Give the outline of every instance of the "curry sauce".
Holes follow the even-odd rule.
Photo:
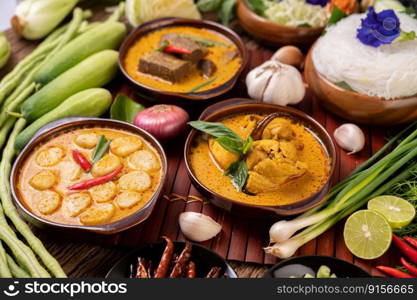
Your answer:
[[[205,85],[198,89],[198,92],[209,90],[217,87],[230,80],[238,71],[242,63],[239,51],[233,42],[219,33],[202,28],[198,28],[186,26],[174,26],[156,30],[142,37],[133,44],[128,50],[124,62],[124,66],[128,74],[136,81],[151,88],[167,91],[185,93],[190,92],[199,86]],[[186,74],[179,82],[174,82],[139,71],[140,61],[154,51],[157,60],[161,61],[162,54],[158,52],[165,37],[171,35],[176,35],[182,38],[186,38],[191,37],[189,41],[193,43],[195,39],[203,39],[215,42],[211,45],[206,47],[200,46],[204,51],[204,62],[211,62],[215,67],[208,77],[198,70],[197,62],[191,69],[184,69]],[[181,64],[181,60],[176,59],[172,54],[171,60],[173,64],[177,63]],[[169,63],[170,55],[166,55],[167,64]]]
[[[208,138],[202,134],[197,136],[189,155],[189,163],[194,174],[205,187],[218,194],[232,200],[250,204],[269,206],[287,205],[301,201],[319,191],[329,178],[330,166],[330,160],[324,147],[314,133],[302,124],[285,118],[276,118],[265,128],[261,139],[254,142],[246,158],[246,164],[250,173],[246,184],[246,192],[240,191],[233,185],[230,177],[225,174],[225,169],[239,157],[234,154],[228,153],[221,146],[213,147],[214,139]],[[264,116],[252,114],[231,116],[220,121],[244,139],[251,135],[254,128]],[[275,122],[284,124],[289,128],[288,133],[280,129],[273,128]],[[228,154],[222,156],[218,153]]]
[[[27,209],[42,218],[56,223],[74,225],[100,225],[117,221],[132,214],[146,205],[159,187],[161,180],[161,160],[157,151],[143,138],[127,131],[109,128],[87,128],[61,133],[38,147],[28,156],[19,174],[17,189],[20,199]],[[109,148],[103,156],[87,171],[83,170],[75,160],[72,154],[74,150],[80,151],[90,162],[101,135],[111,142]],[[75,191],[69,188],[73,185],[94,178],[99,178],[112,172],[118,168],[122,169],[114,179],[89,188]]]

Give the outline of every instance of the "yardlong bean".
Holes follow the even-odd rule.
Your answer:
[[[19,119],[16,124],[14,129],[10,136],[3,153],[3,157],[0,166],[0,195],[5,215],[9,218],[17,230],[25,239],[32,249],[39,257],[52,274],[57,277],[67,277],[57,261],[46,249],[42,243],[32,232],[30,228],[20,217],[14,205],[13,206],[10,190],[10,184],[8,179],[10,174],[11,166],[11,162],[15,154],[14,145],[17,134],[23,129],[26,124],[26,120],[22,119]],[[22,265],[26,267],[26,263]],[[32,274],[28,267],[28,271]]]
[[[9,268],[10,271],[14,278],[30,278],[30,276],[24,269],[19,266],[9,254],[6,254],[6,258]]]

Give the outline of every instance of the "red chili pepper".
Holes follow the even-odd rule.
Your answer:
[[[400,249],[402,253],[408,257],[412,262],[417,264],[417,249],[415,249],[408,244],[402,240],[397,236],[394,234],[393,233],[392,239],[395,245]]]
[[[94,186],[102,184],[111,180],[115,178],[121,171],[123,167],[121,167],[108,174],[101,177],[90,179],[76,183],[75,184],[68,187],[68,189],[73,190],[82,190],[90,188]]]
[[[73,150],[72,152],[73,158],[77,163],[84,171],[88,171],[90,170],[92,165],[91,164],[85,156],[80,152],[76,150]]]
[[[403,238],[411,245],[416,248],[417,248],[417,239],[412,238],[408,236],[404,236]]]
[[[417,276],[417,267],[416,267],[409,263],[406,259],[402,257],[401,260],[401,262],[404,267],[405,268],[411,273],[415,276]]]
[[[391,276],[391,277],[400,278],[416,278],[411,275],[407,273],[401,271],[397,269],[385,266],[377,266],[376,268],[381,271]]]
[[[192,51],[191,51],[187,49],[178,47],[171,44],[168,44],[163,50],[163,52],[167,53],[176,54],[192,54]]]

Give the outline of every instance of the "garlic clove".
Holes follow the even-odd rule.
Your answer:
[[[179,217],[179,223],[182,233],[190,240],[198,242],[201,242],[209,240],[219,234],[222,229],[221,225],[208,216],[200,213],[192,212],[182,212]]]
[[[334,132],[334,137],[338,145],[343,149],[349,151],[348,155],[356,153],[360,151],[364,148],[365,142],[365,137],[363,132],[357,125],[350,123],[346,123],[337,128]]]
[[[286,46],[284,46],[279,49],[275,53],[272,57],[271,60],[275,60],[285,64],[291,65],[297,68],[301,68],[303,64],[304,60],[304,56],[300,49],[297,47],[290,45]]]

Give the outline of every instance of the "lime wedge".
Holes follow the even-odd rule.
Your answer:
[[[393,228],[401,228],[407,226],[414,218],[416,213],[415,209],[413,205],[407,201],[401,198],[393,196],[380,196],[373,199],[368,202],[368,209],[376,211],[383,215],[391,226]]]
[[[351,215],[346,221],[344,229],[344,238],[347,248],[357,257],[365,259],[374,259],[383,255],[388,249],[391,243],[392,233],[391,227],[385,218],[380,214],[372,210],[360,210]]]

